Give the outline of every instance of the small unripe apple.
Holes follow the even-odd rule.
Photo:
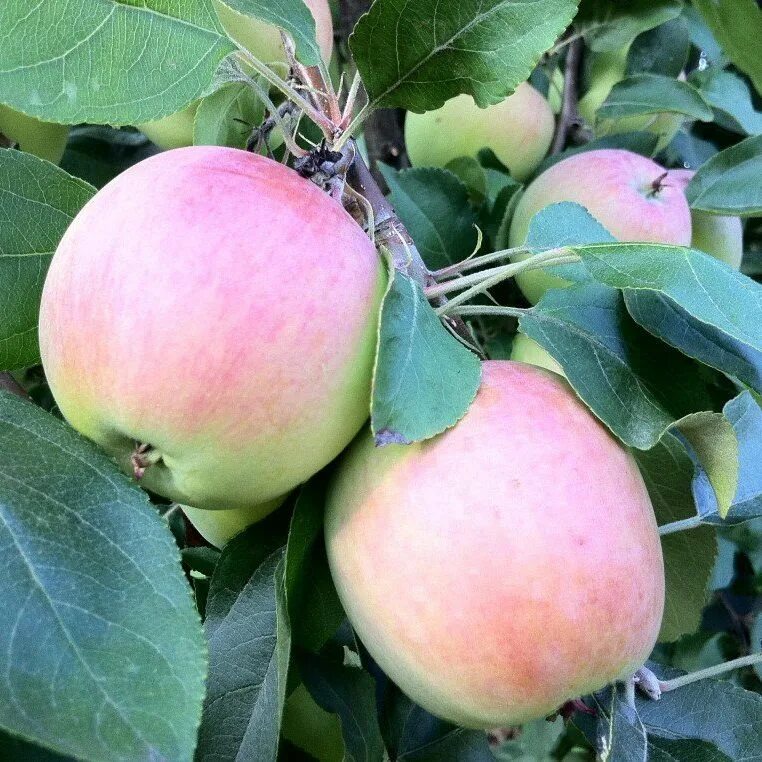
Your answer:
[[[284,68],[286,57],[279,28],[258,19],[238,13],[219,0],[214,0],[214,6],[221,23],[228,35],[242,47],[252,53],[258,60]],[[161,119],[139,125],[139,129],[154,143],[163,150],[193,145],[193,126],[198,103],[194,103],[181,111]],[[328,0],[303,0],[314,17],[316,26],[316,38],[324,61],[329,62],[333,47],[333,26],[331,10]]]
[[[692,225],[692,236],[691,243],[692,247],[703,251],[728,264],[736,270],[740,268],[743,256],[743,226],[740,217],[715,215],[699,210],[691,209]],[[689,170],[671,170],[668,177],[684,190],[696,172]]]
[[[408,155],[413,166],[428,166],[443,167],[454,159],[466,156],[475,157],[480,149],[489,147],[517,180],[525,180],[545,157],[551,144],[554,130],[554,115],[546,99],[528,83],[521,83],[513,94],[501,102],[483,109],[479,108],[471,96],[463,94],[449,100],[440,109],[419,114],[407,112],[405,124],[405,140]]]
[[[284,502],[285,496],[264,504],[245,508],[240,508],[213,510],[199,509],[184,505],[180,506],[186,517],[202,537],[213,546],[221,549],[234,537],[269,514]]]
[[[379,308],[386,277],[373,243],[342,206],[313,184],[277,162],[239,150],[219,147],[191,147],[158,154],[128,169],[99,192],[74,219],[54,255],[43,291],[40,319],[41,354],[50,388],[64,416],[77,429],[101,445],[152,491],[199,509],[253,509],[283,496],[331,461],[350,441],[368,415]]]
[[[659,536],[648,492],[632,457],[593,416],[559,375],[522,363],[499,361],[484,363],[482,385],[467,415],[453,428],[426,442],[377,448],[365,431],[344,455],[328,494],[325,529],[328,557],[334,581],[351,624],[374,659],[410,698],[432,713],[465,727],[486,728],[518,724],[547,715],[566,701],[633,674],[647,658],[659,632],[664,600],[664,571]]]
[[[591,126],[595,126],[597,135],[601,136],[605,135],[639,131],[648,131],[659,137],[655,151],[660,151],[670,143],[679,130],[684,120],[681,114],[665,113],[638,115],[597,122],[597,111],[607,98],[614,86],[625,78],[629,45],[619,50],[602,52],[594,54],[591,67],[589,88],[578,104],[578,112]]]
[[[21,150],[32,154],[56,164],[60,162],[66,146],[69,130],[67,125],[45,122],[0,104],[0,132],[12,142],[17,144]]]
[[[528,186],[516,207],[509,234],[510,247],[519,247],[525,243],[531,219],[546,206],[563,201],[580,203],[618,240],[626,242],[656,242],[688,246],[691,239],[691,215],[683,189],[667,181],[667,171],[652,160],[626,150],[606,149],[578,153],[551,166]],[[529,301],[535,304],[549,288],[567,286],[569,282],[538,268],[516,276],[517,283]],[[529,255],[518,255],[514,261],[519,261]]]
[[[511,349],[510,359],[514,361],[521,362],[544,368],[560,375],[565,376],[564,371],[557,361],[539,344],[533,339],[522,333],[517,333],[514,337]]]

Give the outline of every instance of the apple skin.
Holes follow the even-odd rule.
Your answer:
[[[267,516],[284,502],[286,495],[267,503],[246,508],[221,509],[217,510],[200,509],[184,505],[180,506],[186,517],[203,538],[213,546],[221,549],[235,536]]]
[[[525,334],[521,333],[517,333],[514,337],[511,349],[510,359],[514,361],[521,362],[543,368],[565,377],[563,369],[555,359],[536,341]]]
[[[231,38],[261,61],[270,64],[285,64],[285,55],[279,29],[262,21],[236,12],[218,0],[214,0],[214,6],[223,27]],[[193,129],[198,103],[197,101],[181,111],[158,120],[138,125],[139,129],[154,143],[165,150],[193,145]],[[304,0],[315,19],[317,42],[324,60],[329,62],[333,47],[333,24],[331,10],[328,0]]]
[[[130,168],[102,189],[75,218],[54,255],[43,291],[40,319],[41,354],[51,391],[70,425],[107,449],[128,473],[135,442],[150,444],[162,460],[146,468],[143,485],[179,503],[205,509],[250,509],[283,496],[335,458],[367,420],[379,309],[386,278],[373,243],[342,207],[313,184],[277,162],[233,148],[192,147],[158,154]]]
[[[699,210],[691,209],[692,225],[692,236],[691,243],[692,247],[705,252],[724,262],[737,270],[740,269],[743,256],[743,226],[740,217],[715,215]],[[671,170],[669,176],[684,191],[696,172],[690,170]]]
[[[520,362],[484,362],[482,386],[466,416],[451,430],[422,443],[375,448],[369,432],[363,432],[343,457],[328,494],[325,533],[332,576],[352,626],[377,663],[409,697],[434,714],[468,728],[511,726],[544,716],[569,699],[598,690],[611,681],[632,674],[647,659],[659,632],[664,600],[663,562],[657,527],[648,493],[634,460],[557,375]]]
[[[654,187],[667,171],[652,160],[628,151],[617,149],[587,151],[570,156],[547,169],[528,186],[516,207],[509,234],[510,248],[524,245],[532,217],[548,205],[565,201],[580,203],[618,240],[626,242],[657,242],[688,246],[691,239],[691,215],[683,189],[663,180],[654,193]],[[527,298],[534,305],[549,288],[567,286],[568,281],[540,269],[518,274],[515,280]],[[514,261],[525,259],[528,255],[517,255]]]
[[[551,145],[555,122],[552,110],[546,99],[529,83],[521,83],[513,94],[498,104],[481,110],[470,95],[460,95],[447,101],[440,109],[420,114],[407,112],[405,124],[405,140],[408,155],[413,166],[428,166],[443,167],[454,159],[465,156],[475,157],[480,149],[486,147],[492,149],[500,161],[508,168],[515,179],[524,180],[532,173],[546,155]]]
[[[683,115],[672,113],[664,113],[626,117],[613,120],[597,121],[596,112],[605,101],[613,87],[625,78],[629,50],[629,45],[619,50],[594,54],[590,74],[590,86],[578,105],[578,112],[589,125],[596,127],[596,136],[639,131],[651,132],[659,137],[655,151],[659,152],[669,144],[678,132],[684,120]]]
[[[19,146],[21,150],[56,164],[60,162],[66,147],[70,126],[42,121],[0,104],[0,132]]]

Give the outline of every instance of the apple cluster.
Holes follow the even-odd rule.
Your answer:
[[[474,729],[516,724],[543,716],[569,700],[631,676],[646,661],[659,633],[664,603],[664,575],[660,541],[649,494],[633,457],[587,409],[564,380],[560,367],[527,337],[517,337],[512,361],[485,361],[477,398],[459,424],[424,442],[377,447],[367,425],[381,305],[387,282],[386,268],[367,234],[337,201],[285,165],[234,148],[191,146],[194,107],[141,129],[166,150],[128,169],[95,195],[73,221],[52,259],[40,306],[40,343],[45,372],[59,409],[71,425],[98,444],[149,491],[183,505],[187,516],[210,542],[218,546],[280,506],[298,486],[331,463],[324,536],[334,582],[352,626],[377,663],[412,699],[436,715]],[[741,255],[740,220],[692,214],[683,191],[691,173],[665,170],[650,159],[621,150],[583,151],[556,163],[529,182],[516,208],[510,231],[511,247],[524,244],[532,216],[551,203],[568,200],[584,205],[617,239],[694,245],[738,268]],[[406,140],[412,164],[441,166],[488,146],[518,181],[530,179],[549,150],[555,127],[553,108],[526,82],[502,103],[480,110],[469,96],[457,96],[435,112],[407,115]],[[257,56],[278,62],[284,52],[265,27],[221,7],[221,21]],[[518,284],[531,303],[566,282],[540,269],[521,274]],[[309,2],[326,56],[331,45],[329,6]]]

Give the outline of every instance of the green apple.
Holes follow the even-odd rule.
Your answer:
[[[66,146],[69,130],[67,125],[45,122],[0,104],[0,132],[13,142],[17,144],[20,149],[56,164],[60,162]]]
[[[525,334],[521,333],[517,333],[514,338],[512,345],[510,358],[514,361],[521,362],[544,368],[560,375],[564,376],[563,369],[555,359],[541,346],[536,341]]]
[[[736,270],[740,269],[743,256],[743,226],[740,218],[735,216],[714,215],[704,211],[691,209],[692,225],[691,246],[707,253],[728,264]],[[668,176],[682,188],[686,188],[695,173],[690,170],[672,170]]]
[[[510,361],[485,362],[481,388],[466,415],[451,429],[425,442],[376,448],[369,430],[362,433],[341,459],[327,498],[325,532],[329,563],[339,596],[354,630],[375,661],[410,698],[435,715],[465,727],[484,728],[512,726],[546,716],[570,699],[597,691],[612,681],[630,677],[647,659],[660,629],[664,600],[664,574],[660,539],[648,492],[633,457],[588,410],[562,378],[543,369]]]
[[[659,137],[656,150],[661,150],[668,145],[677,133],[684,120],[683,115],[672,113],[663,113],[625,117],[614,120],[597,120],[597,112],[608,96],[612,88],[625,77],[629,45],[617,51],[594,53],[590,70],[590,86],[578,105],[578,112],[595,130],[597,136],[637,131],[651,132]]]
[[[279,28],[254,18],[238,13],[219,0],[214,0],[214,5],[223,26],[231,38],[262,62],[284,68],[285,56]],[[198,103],[194,103],[183,110],[162,119],[141,124],[139,128],[149,139],[162,149],[169,149],[193,145],[193,125]],[[317,41],[325,61],[330,61],[333,46],[333,27],[331,10],[328,0],[304,0],[315,19]]]
[[[489,147],[517,180],[525,180],[546,156],[552,142],[555,120],[547,100],[529,83],[521,83],[513,94],[498,104],[480,109],[469,95],[460,95],[449,100],[440,109],[419,114],[407,112],[405,124],[405,140],[408,155],[413,166],[427,166],[444,167],[454,159],[466,156],[475,157],[480,149]]]

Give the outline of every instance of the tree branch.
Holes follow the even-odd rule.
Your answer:
[[[10,373],[2,372],[4,373],[0,373],[0,389],[4,390],[25,398],[28,396],[26,392]]]
[[[565,63],[563,97],[561,110],[551,148],[551,154],[556,154],[562,151],[570,137],[576,142],[585,142],[592,136],[583,133],[585,129],[578,112],[578,87],[583,47],[583,39],[574,39],[568,46]]]

